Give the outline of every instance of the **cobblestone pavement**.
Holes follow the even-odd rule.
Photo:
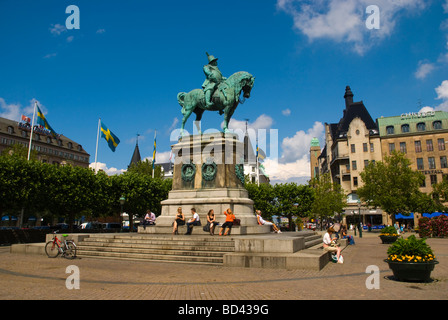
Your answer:
[[[448,239],[428,239],[427,243],[431,245],[440,263],[435,268],[432,274],[433,281],[429,283],[412,283],[398,282],[392,279],[392,272],[384,261],[388,245],[383,245],[377,235],[365,233],[362,239],[356,238],[356,245],[347,247],[343,252],[345,263],[341,264],[329,263],[322,271],[234,268],[215,266],[200,266],[196,265],[86,258],[67,260],[62,258],[50,259],[45,256],[17,254],[11,254],[8,247],[0,247],[0,300],[17,299],[24,300],[31,299],[46,300],[50,299],[101,300],[270,300],[350,300],[354,299],[369,300],[405,300],[410,299],[427,300],[446,300],[448,296]],[[80,273],[80,289],[67,290],[65,281],[70,274],[65,272],[68,265],[78,266]],[[371,274],[365,272],[368,265],[377,265],[380,271],[380,289],[367,289],[366,281]]]

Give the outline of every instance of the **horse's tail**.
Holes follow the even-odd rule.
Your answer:
[[[182,108],[183,106],[184,108],[184,101],[185,95],[188,93],[184,92],[179,92],[181,93],[178,93],[177,98],[178,102]]]

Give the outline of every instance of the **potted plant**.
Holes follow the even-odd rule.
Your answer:
[[[384,228],[383,228],[380,235],[379,236],[382,241],[383,244],[388,244],[393,243],[398,239],[399,235],[396,230],[395,227],[391,226],[389,226]]]
[[[438,262],[430,246],[426,243],[426,239],[417,239],[413,234],[406,239],[401,238],[395,241],[389,248],[387,252],[388,258],[384,261],[388,263],[389,267],[393,272],[395,278],[400,281],[408,281],[429,282],[431,273]]]

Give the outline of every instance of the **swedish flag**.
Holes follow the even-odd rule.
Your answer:
[[[55,137],[57,137],[57,134],[52,128],[49,124],[41,110],[36,103],[37,111],[37,117],[38,115],[37,122],[38,124],[44,127],[51,132],[51,134]]]
[[[100,128],[101,132],[101,136],[107,141],[110,148],[114,153],[115,151],[116,146],[117,147],[120,142],[120,141],[117,136],[112,133],[102,121],[101,122],[101,126]]]

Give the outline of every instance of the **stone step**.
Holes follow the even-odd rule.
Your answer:
[[[93,251],[80,249],[78,252],[78,256],[83,257],[104,257],[118,259],[132,259],[152,261],[175,262],[192,262],[197,263],[218,264],[222,265],[223,261],[223,257],[221,256],[216,257],[204,256],[180,255],[157,254],[147,253],[118,252],[104,251],[99,251],[95,250]]]
[[[128,234],[93,234],[78,244],[77,251],[78,256],[83,257],[96,257],[120,259],[145,260],[155,261],[210,264],[223,264],[223,256],[227,253],[234,251],[234,242],[230,237],[194,236],[171,236]]]

